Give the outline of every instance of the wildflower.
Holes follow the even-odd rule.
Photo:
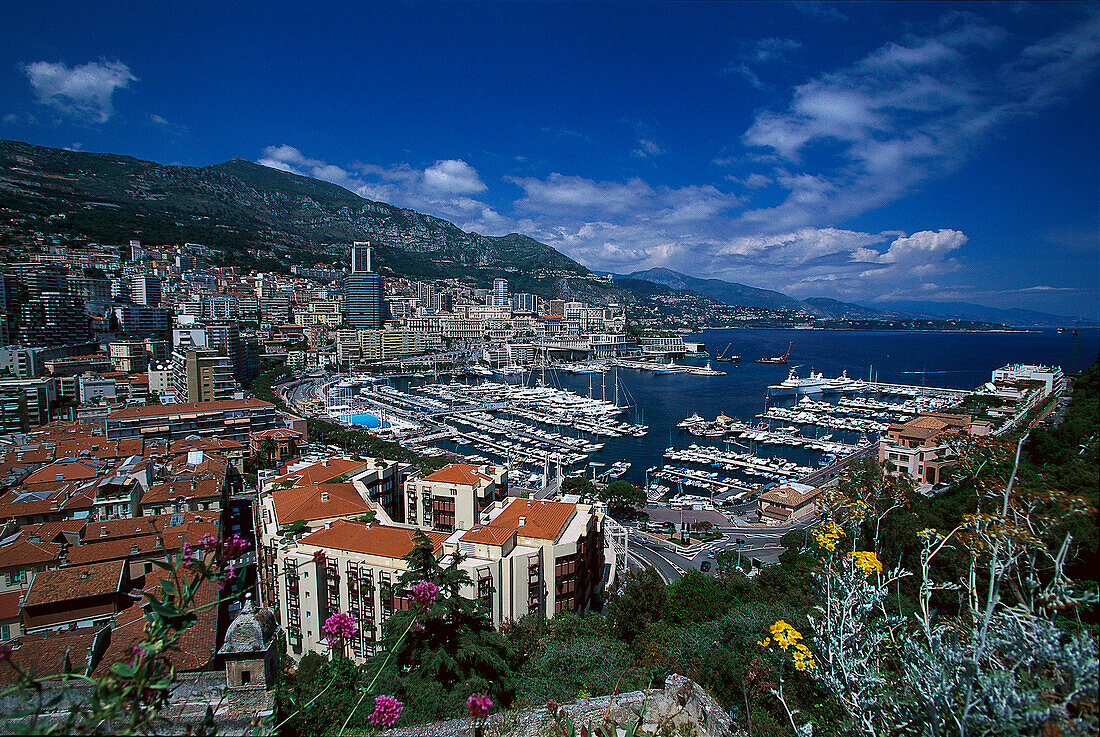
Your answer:
[[[144,649],[136,645],[131,647],[132,663],[133,667],[139,667],[144,664],[144,661],[147,654]]]
[[[217,546],[217,540],[213,534],[207,533],[200,541],[197,547],[203,550],[214,550]]]
[[[881,573],[883,570],[883,566],[874,553],[869,551],[856,551],[848,554],[854,559],[854,565],[868,575],[875,572]]]
[[[769,628],[776,645],[778,645],[781,649],[786,650],[804,637],[789,624],[783,620],[779,620]]]
[[[479,720],[485,719],[488,715],[493,703],[489,696],[482,694],[472,694],[467,698],[467,703],[469,715],[472,719]]]
[[[792,655],[796,669],[800,671],[805,671],[815,668],[816,664],[811,652],[806,645],[800,643],[795,646]]]
[[[0,644],[0,662],[2,662],[10,659],[12,654],[15,650],[14,646],[9,643]]]
[[[384,695],[376,697],[375,702],[375,709],[369,717],[369,721],[372,726],[383,729],[393,726],[399,717],[404,705],[393,696]]]
[[[327,555],[325,551],[321,549],[318,550],[313,553],[313,561],[318,564],[324,564],[327,559]]]
[[[422,631],[425,629],[424,625],[417,621],[414,621],[411,627],[412,630],[417,632]]]
[[[412,587],[410,598],[419,606],[425,609],[430,608],[434,602],[439,592],[439,587],[431,582],[425,581],[420,581]]]
[[[224,557],[228,559],[235,558],[246,551],[251,547],[250,543],[238,534],[234,534],[225,542],[223,550]]]
[[[330,645],[334,645],[345,640],[349,639],[357,633],[357,623],[355,617],[350,614],[338,612],[328,617],[322,626],[322,632]]]
[[[830,551],[834,551],[839,540],[845,534],[843,528],[832,522],[825,522],[814,528],[815,540],[819,546]]]
[[[926,528],[917,533],[917,536],[924,539],[929,539],[940,536],[936,528]]]

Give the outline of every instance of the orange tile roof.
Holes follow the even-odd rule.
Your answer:
[[[224,478],[209,476],[196,476],[182,475],[167,482],[152,485],[142,498],[140,504],[143,509],[156,505],[173,503],[180,500],[193,499],[220,499]]]
[[[64,481],[86,480],[100,475],[106,468],[105,464],[85,458],[75,461],[58,461],[45,466],[37,470],[23,480],[26,485]]]
[[[499,545],[508,540],[513,533],[523,537],[551,540],[556,540],[575,511],[577,505],[572,503],[523,499],[514,499],[488,524],[476,526],[462,536],[461,541],[495,545]],[[521,516],[524,524],[520,525]]]
[[[269,480],[274,483],[284,482],[290,480],[303,485],[312,484],[323,484],[346,474],[353,474],[367,466],[367,461],[358,461],[347,458],[332,458],[292,471],[288,471],[290,463],[283,467],[283,474],[276,478]]]
[[[162,405],[153,405],[128,407],[111,413],[107,416],[107,420],[114,420],[145,417],[151,417],[208,412],[219,412],[237,409],[251,409],[274,408],[274,404],[253,398],[242,400],[221,400],[197,403],[181,403]]]
[[[449,464],[425,477],[426,481],[457,484],[472,486],[483,480],[491,482],[491,478],[481,473],[479,466],[466,464]]]
[[[85,540],[83,545],[70,547],[67,553],[69,563],[75,565],[133,557],[146,558],[162,553],[166,555],[178,550],[184,542],[197,543],[205,534],[218,535],[218,525],[209,523],[186,523],[181,525],[169,528],[159,536],[163,541],[163,547],[158,547],[156,535],[149,535],[110,540],[99,542]]]
[[[316,531],[300,539],[301,543],[334,550],[341,550],[398,559],[404,558],[415,546],[417,529],[375,524],[370,524],[338,519],[333,522],[331,527]],[[433,550],[438,550],[449,535],[433,531],[423,531],[432,542]]]
[[[215,451],[243,450],[244,445],[237,441],[228,439],[199,437],[192,437],[172,441],[167,450],[172,454],[184,453],[192,450]]]
[[[38,542],[31,542],[27,533],[21,531],[17,539],[7,545],[0,547],[0,569],[9,568],[21,568],[39,564],[48,563],[58,560],[61,550],[61,545],[56,543]]]
[[[287,524],[299,520],[306,521],[361,514],[370,511],[370,507],[351,483],[329,483],[297,486],[272,492],[272,499],[275,506],[276,516],[280,524]]]
[[[91,651],[98,635],[105,633],[106,627],[87,627],[65,632],[53,631],[25,634],[11,642],[16,647],[11,656],[12,662],[38,678],[57,675],[64,672],[67,660],[75,674],[85,675],[89,667]],[[0,669],[0,685],[8,686],[14,683],[17,676],[15,668],[5,667]]]
[[[21,530],[27,532],[28,538],[37,536],[41,542],[58,542],[65,539],[66,534],[79,536],[84,529],[87,521],[83,519],[72,519],[70,520],[61,520],[32,525],[23,526]]]
[[[34,579],[23,604],[25,608],[120,592],[126,561],[114,560],[87,565],[73,566],[39,572]]]
[[[125,538],[155,534],[162,531],[172,529],[169,524],[175,514],[168,514],[88,522],[83,535],[83,544],[91,544],[112,539]],[[180,524],[195,523],[217,524],[219,517],[219,511],[191,511],[180,514]]]
[[[18,616],[22,597],[25,592],[21,590],[14,590],[0,593],[0,620],[12,619]]]
[[[178,650],[167,651],[164,655],[178,671],[192,671],[209,669],[216,653],[218,606],[206,606],[216,600],[216,584],[207,581],[200,585],[194,600],[194,607],[201,609],[196,612],[197,621],[179,637]],[[111,625],[111,641],[92,675],[99,676],[107,673],[115,662],[129,662],[132,658],[131,648],[143,639],[146,619],[141,604],[137,604],[115,615]],[[169,574],[165,573],[146,586],[145,591],[162,596],[161,583]],[[151,582],[155,575],[151,574],[146,579]]]

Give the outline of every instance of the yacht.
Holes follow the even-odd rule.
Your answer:
[[[527,369],[519,364],[511,363],[498,368],[495,372],[503,376],[511,376],[526,374]]]
[[[767,390],[767,397],[786,396],[797,396],[823,393],[827,381],[821,373],[815,373],[811,371],[807,378],[799,378],[796,373],[796,368],[792,368],[787,379],[776,385],[769,386]]]
[[[852,387],[855,382],[852,379],[848,378],[845,369],[840,376],[834,379],[830,379],[826,381],[823,387],[823,392],[827,394],[832,393],[843,393],[852,390]]]
[[[659,364],[654,366],[651,370],[654,374],[666,374],[683,373],[687,371],[686,367],[676,365],[671,358],[668,364]]]

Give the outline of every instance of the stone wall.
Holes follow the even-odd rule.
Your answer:
[[[594,728],[603,724],[606,718],[617,726],[624,727],[635,724],[638,720],[637,711],[644,714],[642,726],[645,734],[666,734],[702,737],[725,737],[733,734],[729,717],[719,704],[700,686],[687,678],[675,674],[668,677],[662,689],[652,689],[578,701],[559,706],[559,715],[563,722],[567,716],[571,718],[579,734],[582,724]],[[548,737],[554,734],[554,720],[544,705],[516,713],[504,712],[492,715],[484,731],[485,735],[524,737]],[[400,727],[384,732],[387,737],[451,737],[474,734],[472,722],[467,718],[439,723]]]

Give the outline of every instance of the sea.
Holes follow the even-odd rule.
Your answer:
[[[1071,331],[1041,330],[1022,332],[909,332],[716,329],[683,337],[687,341],[705,342],[713,368],[728,372],[725,376],[662,374],[624,369],[602,375],[575,375],[558,372],[551,381],[582,394],[614,400],[614,384],[617,372],[620,405],[631,405],[622,417],[650,425],[649,433],[642,438],[628,437],[604,440],[605,446],[588,460],[606,465],[593,469],[598,472],[620,459],[632,463],[625,479],[642,485],[647,469],[665,463],[662,457],[668,447],[685,447],[693,443],[722,445],[677,429],[677,423],[696,413],[711,421],[720,413],[753,423],[766,406],[766,387],[784,380],[793,367],[804,378],[811,370],[833,378],[846,371],[849,377],[920,386],[973,389],[990,380],[992,370],[1010,363],[1059,365],[1068,373],[1082,370],[1096,361],[1100,346],[1098,331],[1082,330],[1075,341]],[[767,455],[781,455],[802,463],[810,461],[798,449],[768,448]],[[791,345],[788,365],[757,364],[757,358],[784,354]],[[712,359],[728,347],[731,354],[741,355],[740,363],[716,362]],[[859,439],[834,432],[834,439],[853,443]],[[703,364],[708,359],[685,359],[677,362]],[[527,377],[529,382],[542,378],[537,370]],[[812,428],[802,434],[816,435]]]

